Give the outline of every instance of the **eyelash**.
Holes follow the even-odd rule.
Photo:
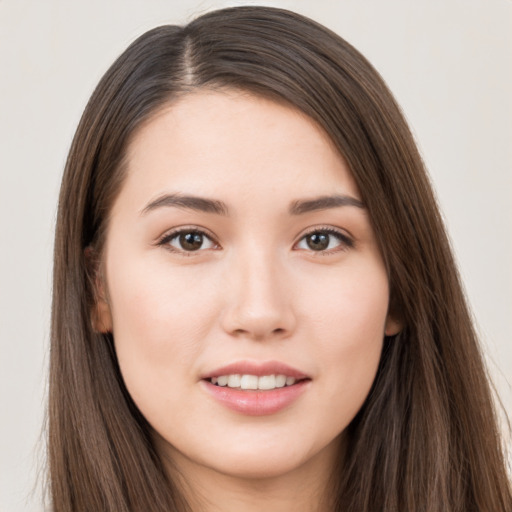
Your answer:
[[[170,242],[182,235],[192,234],[196,235],[200,235],[205,239],[210,241],[215,247],[219,245],[216,241],[213,236],[208,233],[203,229],[195,227],[181,227],[165,234],[157,241],[157,245],[165,247],[168,250],[174,253],[187,257],[194,255],[206,249],[189,250],[179,249],[171,246]]]
[[[337,239],[340,245],[332,249],[315,251],[311,249],[308,251],[315,255],[322,256],[330,255],[341,251],[345,251],[354,247],[354,240],[346,234],[338,230],[331,227],[315,227],[301,236],[299,240],[294,246],[295,247],[309,236],[316,234],[322,234],[331,236]]]
[[[170,251],[186,257],[189,257],[205,250],[216,250],[219,246],[215,238],[203,229],[195,227],[180,227],[164,235],[157,241],[156,245],[164,247]],[[354,240],[344,233],[336,229],[329,227],[317,227],[305,233],[300,237],[299,241],[295,243],[293,247],[295,248],[309,236],[316,234],[328,235],[336,238],[339,242],[339,246],[328,250],[324,249],[316,251],[312,249],[298,249],[307,251],[319,256],[328,255],[347,250],[354,247]],[[170,245],[170,242],[182,235],[189,235],[187,234],[199,235],[207,240],[216,247],[204,249],[190,250],[176,248]]]

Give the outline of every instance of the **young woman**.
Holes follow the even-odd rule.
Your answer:
[[[325,28],[294,13],[271,8],[239,7],[209,13],[182,27],[164,25],[137,39],[108,70],[91,98],[75,135],[62,183],[56,235],[49,419],[50,486],[54,511],[306,510],[311,511],[511,511],[512,500],[486,374],[445,233],[420,157],[400,110],[377,72],[354,48]]]

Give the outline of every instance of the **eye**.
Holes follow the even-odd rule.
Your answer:
[[[342,250],[353,246],[353,241],[346,235],[334,229],[318,229],[307,234],[301,238],[296,246],[298,249],[319,252],[336,252],[336,250]]]
[[[195,252],[203,250],[213,249],[217,247],[217,245],[205,232],[195,229],[183,229],[168,234],[160,240],[159,245],[166,246],[175,251],[180,252]]]

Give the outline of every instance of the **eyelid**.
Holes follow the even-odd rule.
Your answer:
[[[174,253],[186,256],[191,256],[209,250],[217,250],[221,248],[216,236],[212,234],[210,230],[197,225],[186,225],[173,228],[167,231],[156,239],[155,246],[163,246],[170,251]],[[307,236],[316,233],[326,233],[335,237],[340,241],[340,247],[328,250],[316,251],[312,250],[306,251],[313,254],[322,255],[327,255],[352,248],[355,244],[354,238],[344,230],[331,226],[322,225],[309,228],[300,235],[292,247],[297,249],[297,245]],[[200,233],[211,241],[217,247],[206,249],[200,249],[196,251],[188,251],[176,249],[169,244],[169,241],[181,234],[191,232]]]
[[[328,255],[349,249],[354,247],[355,243],[354,237],[346,232],[345,230],[331,226],[325,226],[319,225],[308,229],[300,235],[293,247],[296,248],[299,243],[307,236],[316,233],[326,233],[335,237],[340,241],[340,246],[333,249],[318,251],[302,249],[297,250],[304,250],[316,255]]]
[[[207,229],[203,227],[195,225],[185,225],[172,228],[157,238],[154,245],[161,246],[174,253],[186,256],[193,256],[208,250],[216,250],[220,248],[220,245],[214,235]],[[168,243],[182,233],[192,233],[190,232],[198,233],[209,239],[216,247],[212,249],[200,249],[196,251],[188,251],[176,249]]]

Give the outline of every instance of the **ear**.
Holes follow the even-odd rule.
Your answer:
[[[94,330],[99,333],[108,333],[112,332],[113,326],[111,311],[104,277],[101,271],[100,263],[95,250],[91,247],[87,247],[85,251],[85,256],[87,268],[92,294],[93,302],[90,313],[91,317],[91,323]]]
[[[397,334],[402,330],[403,326],[401,321],[392,313],[388,313],[388,315],[386,319],[384,332],[385,336],[393,336]]]

